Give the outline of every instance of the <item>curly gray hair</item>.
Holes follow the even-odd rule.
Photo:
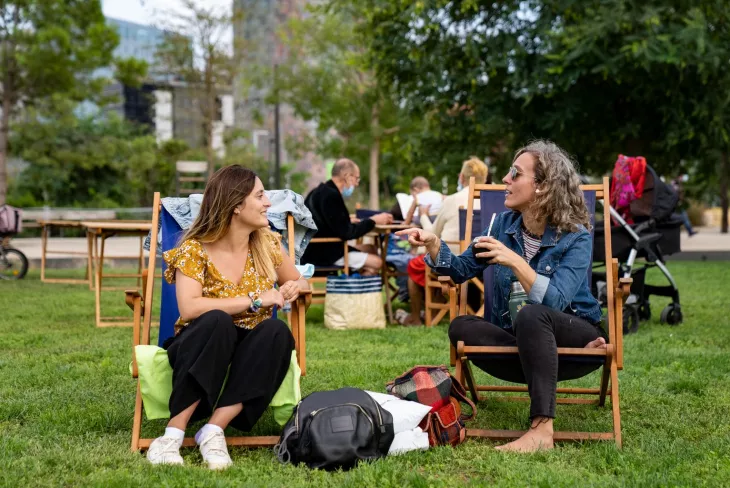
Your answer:
[[[534,170],[536,181],[540,189],[532,204],[531,209],[535,218],[539,220],[544,220],[561,231],[577,232],[579,224],[590,230],[590,220],[583,193],[580,187],[581,182],[575,163],[567,153],[553,142],[546,140],[535,140],[518,150],[515,154],[513,161],[523,154],[527,153],[533,156],[535,164]]]

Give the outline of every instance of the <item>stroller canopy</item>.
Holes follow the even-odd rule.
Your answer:
[[[659,223],[669,220],[676,209],[679,199],[674,189],[659,178],[654,170],[643,157],[629,157],[620,154],[612,174],[610,202],[612,207],[618,211],[627,222],[631,223],[651,219]]]

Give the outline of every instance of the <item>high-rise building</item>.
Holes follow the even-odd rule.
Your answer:
[[[234,24],[234,49],[238,49],[237,58],[242,60],[242,68],[234,84],[233,91],[236,126],[249,132],[259,155],[273,163],[275,159],[275,106],[267,105],[266,99],[273,81],[274,67],[286,60],[287,50],[279,37],[279,30],[285,26],[288,20],[303,15],[307,4],[313,0],[233,0]],[[296,118],[291,107],[282,104],[278,107],[279,115],[280,148],[279,152],[281,164],[294,164],[297,171],[310,173],[308,186],[312,187],[322,179],[324,167],[319,159],[312,153],[292,155],[287,152],[287,141],[299,138],[305,133],[310,134],[316,129],[312,124]],[[254,79],[259,83],[262,72],[272,73],[271,83],[261,83],[257,86],[251,86]],[[268,185],[274,184],[271,177]],[[287,181],[281,181],[282,185],[287,185]]]
[[[150,69],[150,76],[154,77],[159,74],[155,71],[155,56],[157,48],[164,40],[165,32],[155,27],[107,17],[106,20],[108,25],[115,27],[119,35],[120,41],[113,54],[117,58],[134,58],[146,61]],[[113,72],[111,67],[101,68],[97,73],[108,78],[113,76]]]
[[[134,58],[146,61],[148,65],[148,77],[140,88],[127,87],[116,81],[107,87],[106,94],[116,95],[118,102],[104,109],[115,111],[128,120],[148,126],[156,135],[159,141],[175,138],[185,141],[190,147],[200,147],[205,145],[202,117],[194,87],[174,78],[159,68],[156,59],[156,51],[165,40],[165,31],[154,27],[111,18],[107,18],[107,23],[115,27],[120,37],[120,41],[113,55],[118,58]],[[225,128],[233,126],[233,98],[230,93],[231,87],[221,87],[220,94],[217,98],[217,119],[214,123],[213,147],[220,151],[223,149],[223,135]],[[112,78],[114,73],[110,66],[97,71],[97,75]]]

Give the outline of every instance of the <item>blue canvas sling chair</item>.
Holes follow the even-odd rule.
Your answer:
[[[161,205],[160,193],[155,192],[153,202],[152,229],[151,233],[148,268],[143,274],[142,294],[137,290],[127,290],[125,301],[133,311],[132,375],[137,381],[137,388],[131,446],[132,451],[147,449],[154,439],[150,438],[141,438],[143,407],[138,367],[135,356],[134,347],[138,345],[149,345],[152,319],[153,299],[156,263],[160,259],[163,274],[166,267],[164,260],[157,257],[158,237],[159,228],[162,232],[162,252],[176,247],[183,232],[176,220]],[[295,349],[302,377],[306,371],[305,336],[305,312],[311,301],[311,291],[301,292],[297,300],[291,304],[289,322],[295,341]],[[158,344],[161,347],[165,340],[174,335],[174,325],[179,316],[174,284],[170,285],[162,278],[160,313],[160,324]],[[278,441],[278,436],[243,436],[225,438],[229,446],[266,447],[274,446]],[[289,255],[294,257],[293,230],[294,226],[293,217],[289,214],[287,224]],[[182,445],[188,447],[196,445],[194,439],[186,437]]]
[[[591,404],[604,406],[606,397],[610,395],[613,427],[612,432],[587,432],[555,431],[554,436],[555,441],[613,440],[620,449],[622,442],[621,435],[618,378],[618,370],[623,369],[623,345],[622,314],[623,301],[629,294],[631,279],[618,278],[618,261],[614,258],[606,270],[607,294],[607,320],[606,327],[609,339],[606,349],[558,348],[559,361],[591,362],[603,365],[599,388],[557,388],[558,395],[597,396],[597,399],[558,396],[558,404]],[[487,400],[485,396],[479,396],[478,392],[527,392],[527,386],[493,385],[477,385],[470,361],[475,358],[514,356],[518,354],[517,347],[487,346],[467,346],[461,340],[454,349],[451,345],[451,355],[455,360],[455,375],[468,389],[474,401]],[[473,201],[479,198],[481,209],[481,229],[487,228],[492,214],[505,211],[504,202],[505,185],[477,184],[472,177],[469,184],[470,195],[467,210],[467,235],[472,233],[472,219],[468,218],[474,211]],[[609,196],[608,178],[604,178],[601,184],[581,185],[592,222],[595,223],[595,207],[598,200],[606,200]],[[493,323],[492,313],[494,273],[493,266],[488,266],[484,273],[484,319]],[[508,430],[467,429],[467,436],[488,438],[496,440],[514,439],[523,435],[524,431]],[[606,232],[610,232],[610,213],[605,211],[602,224]],[[463,300],[458,305],[458,315],[466,314],[466,305]],[[525,401],[526,397],[502,396],[503,400]],[[608,238],[605,243],[606,256],[611,256],[611,242]],[[587,278],[590,284],[591,266]],[[455,313],[450,319],[457,318]]]

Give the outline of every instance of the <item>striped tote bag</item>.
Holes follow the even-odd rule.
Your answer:
[[[383,304],[382,289],[382,278],[378,276],[369,276],[365,277],[357,275],[348,276],[344,274],[340,276],[327,276],[324,317],[324,324],[326,328],[339,330],[350,329],[384,329],[386,324]]]

